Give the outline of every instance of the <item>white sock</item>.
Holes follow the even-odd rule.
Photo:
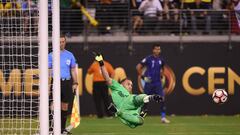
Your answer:
[[[146,103],[150,102],[149,101],[149,96],[147,96],[143,98],[143,102]]]

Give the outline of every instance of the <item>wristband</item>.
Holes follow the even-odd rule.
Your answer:
[[[78,82],[75,82],[71,85],[78,85]]]
[[[104,62],[103,61],[99,61],[99,64],[100,66],[104,66]]]

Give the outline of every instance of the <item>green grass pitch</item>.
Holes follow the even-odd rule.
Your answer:
[[[179,116],[167,117],[171,120],[171,124],[162,124],[160,121],[160,117],[154,116],[148,116],[145,118],[145,122],[143,126],[140,126],[134,129],[132,129],[122,124],[118,118],[108,119],[99,119],[91,117],[82,117],[80,126],[75,129],[72,129],[71,132],[75,135],[240,135],[240,115],[235,115],[233,116]]]

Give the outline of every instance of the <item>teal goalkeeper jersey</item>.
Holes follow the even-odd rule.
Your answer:
[[[110,87],[112,93],[112,97],[113,101],[117,108],[119,110],[123,112],[127,111],[128,113],[136,115],[139,114],[141,105],[136,104],[135,99],[136,95],[130,94],[127,89],[126,89],[120,84],[116,81],[114,80],[112,80],[112,85],[109,86],[109,89]]]

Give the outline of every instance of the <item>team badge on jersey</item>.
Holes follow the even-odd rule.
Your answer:
[[[162,65],[162,61],[160,59],[159,61],[159,65]]]
[[[68,58],[66,61],[67,66],[68,65],[69,66],[71,62]]]

